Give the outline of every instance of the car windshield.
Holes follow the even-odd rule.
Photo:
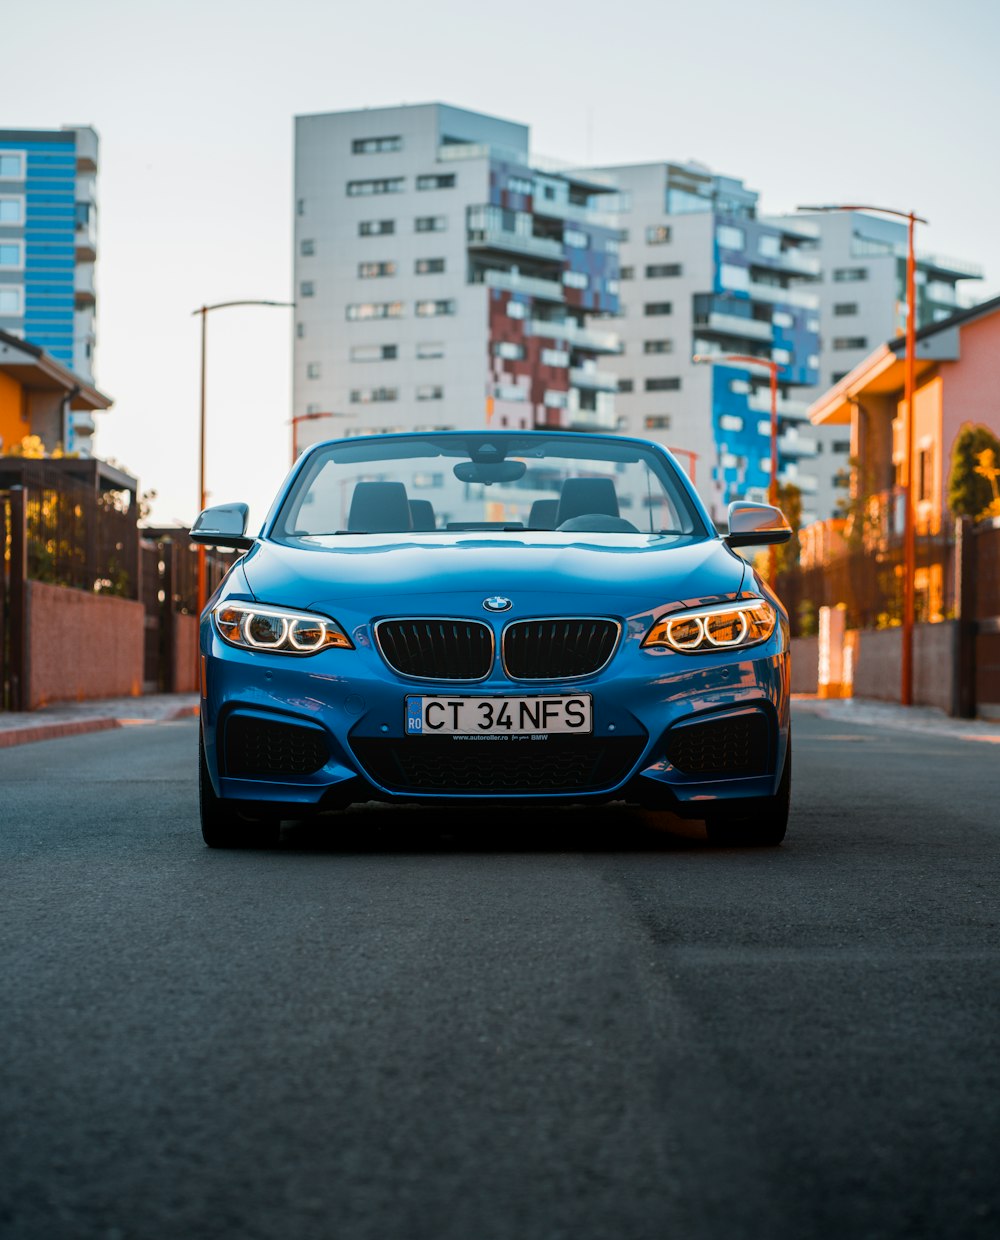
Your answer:
[[[674,462],[656,447],[630,439],[582,435],[483,431],[365,437],[328,443],[308,455],[278,513],[270,535],[280,541],[302,542],[339,536],[409,532],[427,535],[475,530],[558,531],[565,533],[656,534],[703,537],[709,532]]]

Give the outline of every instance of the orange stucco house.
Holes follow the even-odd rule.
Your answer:
[[[0,456],[8,453],[27,436],[36,434],[49,454],[66,441],[67,418],[70,411],[89,413],[107,409],[113,402],[40,348],[10,334],[0,331]],[[75,427],[77,436],[93,431],[93,419],[77,417]]]
[[[953,443],[964,424],[984,425],[1000,437],[1000,300],[999,296],[925,327],[916,333],[916,377],[913,446],[915,522],[917,533],[935,534],[948,525],[948,479]],[[877,494],[906,484],[906,407],[904,399],[905,338],[899,336],[876,349],[808,409],[812,423],[850,425],[851,455],[855,459],[853,493]]]

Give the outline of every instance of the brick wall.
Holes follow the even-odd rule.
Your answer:
[[[198,636],[199,622],[197,616],[186,614],[178,614],[174,616],[173,651],[173,690],[177,692],[196,692],[199,687],[198,662]]]
[[[934,624],[923,623],[914,625],[913,662],[913,700],[915,705],[933,706],[950,713],[953,707],[954,681],[954,646],[956,638],[956,622],[948,621]],[[847,636],[847,644],[852,647],[854,697],[900,702],[902,629],[896,627],[882,630],[851,631]]]
[[[816,694],[818,686],[818,636],[795,638],[791,639],[791,689],[792,693]]]
[[[141,694],[142,689],[144,644],[144,608],[140,602],[37,582],[27,582],[27,659],[29,678],[28,710],[53,702],[82,700]]]

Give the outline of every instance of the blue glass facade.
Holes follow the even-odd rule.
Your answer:
[[[23,147],[26,155],[25,216],[24,330],[26,339],[44,349],[67,367],[72,367],[74,337],[75,207],[76,151],[72,133],[62,142],[26,142]]]

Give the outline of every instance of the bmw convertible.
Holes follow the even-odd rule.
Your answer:
[[[791,781],[788,621],[779,599],[738,549],[785,541],[791,533],[780,511],[763,504],[733,503],[725,530],[717,530],[683,471],[666,449],[649,441],[618,436],[489,429],[380,435],[324,441],[301,454],[256,536],[248,535],[246,504],[206,508],[190,533],[193,541],[242,551],[201,616],[200,812],[204,842],[215,848],[276,841],[281,821],[371,801],[433,805],[639,805],[666,823],[668,814],[704,820],[710,842],[751,846],[777,846],[786,835]]]

